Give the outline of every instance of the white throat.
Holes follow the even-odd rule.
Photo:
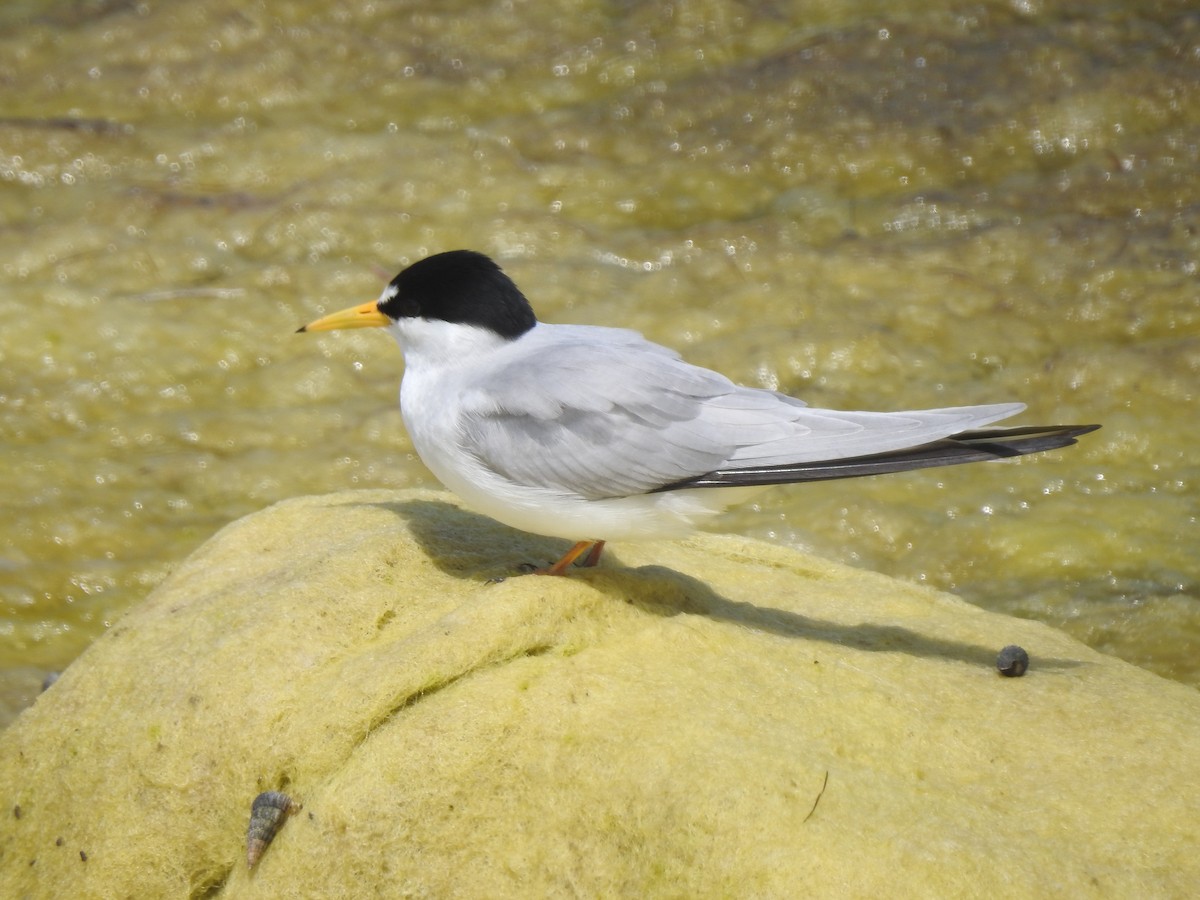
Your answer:
[[[404,356],[406,371],[420,369],[437,371],[443,367],[460,368],[466,360],[479,359],[510,343],[508,339],[502,337],[489,329],[467,324],[408,317],[393,322],[388,329],[398,343]]]

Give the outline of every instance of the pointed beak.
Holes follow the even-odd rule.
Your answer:
[[[327,315],[297,329],[297,333],[341,329],[373,327],[387,327],[392,321],[379,310],[377,300],[365,303]]]

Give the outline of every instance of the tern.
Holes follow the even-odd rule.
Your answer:
[[[770,485],[844,478],[1011,457],[1069,446],[1099,425],[984,427],[1022,412],[1025,404],[1015,402],[893,412],[818,409],[776,391],[738,385],[719,373],[683,361],[679,354],[629,329],[539,322],[525,296],[493,260],[473,250],[456,250],[426,257],[402,270],[375,300],[322,317],[298,329],[302,332],[371,327],[385,327],[399,343],[404,359],[399,405],[412,445],[431,473],[472,508],[518,530],[575,541],[569,552],[539,574],[564,575],[581,556],[584,567],[597,564],[606,541],[681,538],[727,507]]]

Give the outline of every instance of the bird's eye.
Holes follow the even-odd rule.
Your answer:
[[[396,320],[407,317],[416,317],[421,315],[420,303],[413,297],[399,294],[394,287],[390,287],[379,303],[379,308],[387,315]]]

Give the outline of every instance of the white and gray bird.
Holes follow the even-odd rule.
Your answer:
[[[401,414],[416,451],[432,473],[474,509],[520,530],[576,541],[570,552],[540,573],[562,575],[585,552],[584,565],[595,565],[606,541],[681,537],[731,504],[768,485],[859,476],[1016,456],[1067,446],[1098,425],[981,428],[1025,409],[1020,402],[895,412],[836,411],[809,407],[803,401],[769,390],[738,386],[721,374],[683,361],[677,353],[625,328],[540,323],[522,292],[491,258],[477,252],[460,250],[437,254],[412,264],[393,279],[377,300],[328,315],[300,328],[301,332],[366,327],[386,327],[400,344],[405,363],[400,392]]]

